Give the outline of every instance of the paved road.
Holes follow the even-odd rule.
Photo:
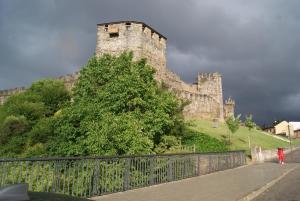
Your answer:
[[[255,201],[300,201],[300,164],[299,165],[299,167],[294,170],[287,175],[273,186],[266,191],[255,199]],[[286,163],[296,163],[300,163],[300,154],[300,149],[298,149],[287,155],[286,159]]]
[[[285,161],[285,162],[290,163],[300,163],[300,150],[299,148],[294,150],[290,153],[288,154],[287,155]]]
[[[287,164],[282,166],[276,163],[265,163],[263,164],[257,164],[211,174],[192,178],[160,185],[124,192],[93,198],[93,200],[104,201],[185,201],[183,200],[192,201],[231,201],[238,200],[256,190],[290,170],[298,166],[294,164]]]

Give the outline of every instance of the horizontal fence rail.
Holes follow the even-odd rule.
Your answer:
[[[0,159],[0,187],[11,184],[22,183],[28,183],[30,191],[45,192],[52,192],[82,197],[90,197],[95,196],[158,184],[182,179],[201,175],[245,165],[246,160],[244,151],[232,151],[221,153],[202,153],[180,154],[153,155],[137,156],[105,157],[82,157],[60,158],[19,159]]]

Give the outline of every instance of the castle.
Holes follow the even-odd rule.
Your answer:
[[[190,104],[185,107],[183,112],[185,117],[189,119],[200,119],[224,121],[228,117],[234,115],[235,102],[230,98],[224,102],[222,88],[222,78],[220,73],[202,73],[197,75],[197,83],[193,84],[188,84],[181,80],[178,76],[167,69],[166,64],[166,46],[167,38],[149,26],[142,22],[132,21],[119,21],[117,22],[103,23],[97,25],[97,37],[95,54],[98,56],[108,53],[108,54],[117,55],[125,51],[132,51],[135,60],[142,58],[146,58],[149,65],[153,66],[156,70],[155,78],[159,83],[163,83],[169,90],[174,92],[177,97],[189,100]],[[61,76],[59,79],[63,80],[67,89],[71,89],[79,75],[77,72],[66,76]],[[16,89],[0,91],[0,104],[3,104],[7,98],[11,95],[25,90],[25,88],[16,88]]]

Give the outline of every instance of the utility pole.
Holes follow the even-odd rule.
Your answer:
[[[288,122],[288,132],[289,138],[290,150],[292,153],[292,146],[291,141],[290,130],[290,126]]]

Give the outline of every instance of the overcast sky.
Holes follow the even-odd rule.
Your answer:
[[[182,1],[156,0],[66,0],[0,0],[0,89],[12,88],[20,86],[28,86],[33,81],[50,76],[54,77],[79,70],[93,53],[95,49],[96,33],[96,24],[106,22],[120,20],[131,20],[142,21],[151,26],[168,38],[168,67],[188,82],[193,83],[198,72],[220,72],[223,76],[223,88],[225,98],[230,96],[236,100],[236,113],[247,114],[252,113],[256,121],[261,124],[270,122],[276,119],[284,119],[296,121],[300,121],[300,29],[300,0],[186,0]]]

